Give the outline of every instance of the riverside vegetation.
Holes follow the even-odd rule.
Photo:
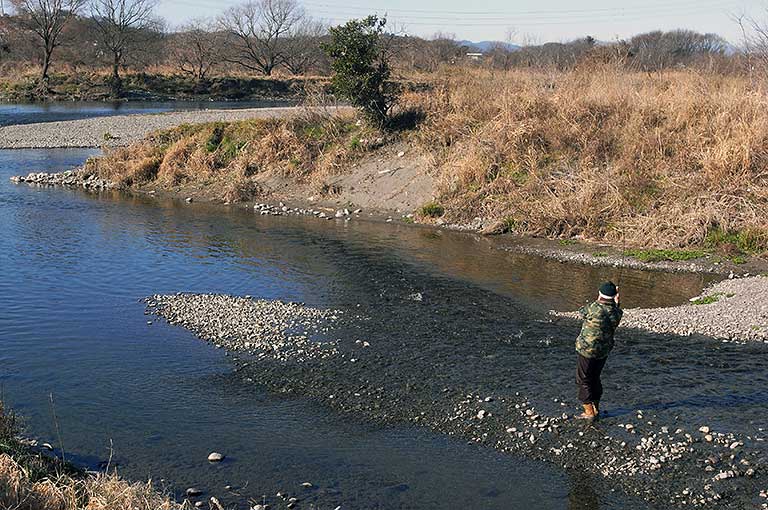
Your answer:
[[[641,259],[687,259],[716,250],[726,257],[764,254],[768,248],[768,164],[768,105],[763,84],[741,77],[682,70],[653,73],[636,73],[600,64],[565,72],[456,70],[434,75],[428,90],[404,92],[389,128],[375,128],[351,114],[332,115],[315,108],[293,118],[184,126],[155,133],[132,147],[114,150],[87,163],[85,171],[134,189],[149,187],[177,190],[190,185],[210,188],[213,197],[227,201],[249,201],[260,194],[259,182],[271,175],[314,186],[319,193],[333,193],[327,177],[344,172],[358,160],[386,153],[387,146],[405,143],[428,158],[429,167],[423,170],[435,176],[437,201],[427,203],[417,218],[422,221],[460,223],[483,217],[487,232],[505,232],[564,239],[581,239],[656,250],[634,252]]]

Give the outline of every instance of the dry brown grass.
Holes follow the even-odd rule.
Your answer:
[[[608,67],[594,67],[567,73],[546,73],[523,71],[493,74],[477,70],[460,72],[438,78],[433,91],[408,96],[408,103],[422,107],[428,116],[417,135],[419,145],[430,154],[441,180],[442,201],[448,220],[463,221],[479,216],[498,220],[498,224],[521,233],[557,237],[579,236],[590,239],[669,248],[700,244],[711,229],[767,231],[768,223],[768,98],[764,89],[744,78],[678,71],[655,74],[634,74]]]
[[[368,150],[370,146],[376,143],[377,133],[357,122],[353,115],[330,114],[322,109],[311,108],[294,117],[279,119],[257,119],[239,122],[186,125],[153,134],[146,140],[128,147],[112,150],[104,157],[91,159],[86,166],[86,170],[129,188],[150,185],[170,189],[187,185],[198,185],[210,188],[218,199],[229,202],[248,200],[259,194],[259,180],[267,176],[291,179],[320,188],[326,177],[341,172],[348,163]]]
[[[0,458],[0,507],[4,510],[178,510],[190,508],[187,503],[179,504],[157,491],[151,483],[128,483],[114,474],[93,475],[83,479],[76,479],[66,476],[53,476],[37,481],[33,481],[25,468],[8,455],[2,454]]]
[[[187,502],[179,504],[157,490],[151,483],[129,483],[113,473],[109,474],[87,475],[78,472],[78,476],[74,476],[72,468],[43,455],[32,451],[15,437],[18,432],[14,415],[6,411],[0,401],[0,510],[187,510],[192,508]]]

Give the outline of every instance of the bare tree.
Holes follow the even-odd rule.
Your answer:
[[[722,54],[727,49],[727,44],[721,37],[714,34],[702,34],[687,30],[676,30],[668,32],[654,31],[634,36],[629,41],[633,55],[633,65],[644,71],[653,71],[676,66],[685,66],[702,56]]]
[[[183,72],[190,75],[198,82],[204,80],[212,69],[220,61],[223,38],[215,23],[211,20],[198,18],[181,27],[175,39],[173,58],[178,68]]]
[[[300,75],[305,74],[316,65],[325,56],[320,47],[321,38],[327,33],[326,25],[310,18],[302,18],[286,35],[283,45],[283,65],[294,75]]]
[[[433,35],[431,39],[427,44],[425,49],[427,58],[427,70],[432,71],[436,70],[441,64],[454,64],[462,55],[462,48],[456,41],[456,36],[453,34],[438,32]]]
[[[124,63],[127,55],[133,45],[137,43],[143,32],[152,28],[157,23],[152,14],[158,0],[93,0],[92,7],[92,17],[98,29],[102,43],[111,55],[113,93],[118,94],[121,89],[121,81],[119,70]]]
[[[743,48],[750,72],[753,72],[756,67],[758,71],[764,73],[768,66],[768,22],[754,18],[744,16],[740,16],[735,19],[741,29],[743,37]]]
[[[48,88],[49,71],[54,51],[61,43],[61,35],[68,22],[72,19],[85,4],[86,0],[12,0],[12,4],[21,18],[21,22],[26,29],[34,33],[42,44],[43,58],[41,76],[41,85],[44,89]]]
[[[250,70],[269,76],[277,66],[283,64],[285,60],[283,40],[296,24],[304,18],[304,11],[295,0],[257,0],[233,7],[226,11],[219,20],[223,29],[230,33],[233,38],[232,54],[227,60]]]

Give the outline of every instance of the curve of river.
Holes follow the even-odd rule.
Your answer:
[[[592,295],[597,283],[612,271],[564,264],[493,250],[493,242],[480,237],[431,229],[364,222],[324,222],[313,219],[260,217],[248,211],[156,199],[12,185],[7,177],[34,170],[53,171],[77,165],[95,151],[71,150],[0,151],[0,379],[6,398],[26,419],[29,433],[59,444],[51,414],[52,394],[64,449],[71,458],[95,468],[111,455],[121,474],[133,479],[163,480],[171,491],[199,485],[226,502],[239,503],[288,491],[322,508],[581,508],[643,508],[642,504],[593,485],[588,478],[543,463],[505,454],[410,427],[383,427],[339,415],[304,399],[281,397],[241,380],[225,353],[197,340],[185,330],[155,323],[149,327],[140,298],[157,293],[216,292],[304,302],[321,307],[343,307],[364,301],[370,311],[378,298],[395,299],[413,292],[446,291],[436,301],[453,299],[461,313],[444,320],[464,321],[467,307],[493,308],[498,300],[513,303],[516,310],[574,309]],[[609,391],[627,390],[628,404],[666,402],[679,414],[711,416],[712,410],[736,403],[745,407],[739,417],[720,415],[718,420],[733,427],[753,419],[765,402],[738,397],[758,394],[749,386],[757,367],[740,360],[703,385],[701,366],[682,369],[667,383],[676,394],[656,399],[615,381]],[[671,275],[626,270],[621,279],[628,306],[676,305],[697,294],[708,279],[698,275]],[[655,352],[638,343],[615,370],[632,373],[639,356],[651,356],[667,367],[684,363],[665,347]],[[562,388],[542,390],[545,395],[569,395],[571,373],[555,362],[534,375],[531,384],[546,378]],[[211,466],[205,458],[213,450],[227,452],[226,462]],[[718,355],[708,346],[699,361],[706,366]],[[732,382],[729,395],[721,396],[724,376]],[[546,355],[570,354],[570,347],[561,347]],[[696,346],[684,344],[678,354],[695,352]],[[316,488],[302,493],[301,483],[310,481]],[[648,376],[666,381],[666,370]],[[474,302],[461,304],[463,293]]]

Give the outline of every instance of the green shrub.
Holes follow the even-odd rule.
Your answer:
[[[445,210],[443,206],[436,202],[431,202],[426,204],[422,207],[420,211],[422,216],[436,218],[441,216],[444,214]]]
[[[726,251],[736,251],[742,254],[760,254],[768,251],[768,231],[755,228],[749,228],[738,231],[730,230],[725,230],[718,227],[714,227],[708,232],[704,242],[705,246],[712,248],[717,248]]]
[[[206,141],[205,148],[208,153],[213,153],[218,149],[221,144],[224,137],[224,133],[225,125],[214,125],[210,135],[209,136]]]
[[[362,111],[367,118],[380,126],[385,125],[390,110],[397,98],[397,92],[388,82],[391,73],[390,68],[388,43],[391,39],[384,32],[386,19],[374,15],[361,19],[353,19],[342,25],[330,28],[330,41],[321,46],[331,59],[334,73],[332,84],[334,92]]]

